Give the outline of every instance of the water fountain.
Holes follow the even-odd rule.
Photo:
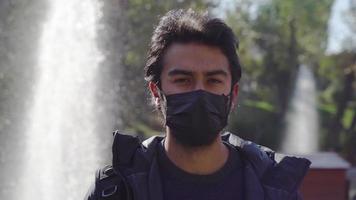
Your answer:
[[[298,154],[307,154],[316,152],[318,149],[318,129],[319,123],[317,109],[315,80],[313,75],[309,67],[305,65],[301,65],[296,79],[295,89],[293,94],[290,108],[287,114],[286,120],[287,124],[286,129],[286,134],[281,151],[285,153]]]
[[[98,154],[100,145],[95,129],[97,125],[95,97],[97,74],[98,66],[103,57],[96,45],[96,23],[100,16],[100,3],[90,0],[73,0],[69,1],[51,0],[49,3],[50,9],[48,17],[43,27],[43,34],[40,42],[37,81],[34,85],[33,104],[28,114],[28,126],[24,138],[26,142],[23,150],[26,158],[21,165],[23,169],[19,186],[14,199],[58,200],[67,199],[82,199],[89,185],[93,181],[95,168],[102,164]]]
[[[311,69],[305,65],[301,65],[297,76],[294,93],[293,94],[290,108],[287,114],[286,120],[287,124],[286,129],[285,136],[281,151],[283,153],[295,155],[304,157],[308,159],[312,162],[311,166],[304,180],[300,189],[304,199],[344,199],[347,195],[348,182],[347,181],[347,171],[351,165],[335,152],[321,152],[318,145],[319,135],[319,124],[316,99],[316,93],[315,80]],[[334,183],[335,187],[330,188],[330,182]]]

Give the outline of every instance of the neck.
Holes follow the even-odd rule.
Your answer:
[[[185,171],[189,173],[203,175],[211,174],[223,167],[228,158],[229,152],[226,146],[222,143],[221,137],[217,136],[213,143],[209,145],[205,146],[195,147],[189,147],[183,146],[177,142],[173,136],[169,133],[169,129],[167,129],[166,139],[164,144],[166,152],[168,157],[176,166]]]

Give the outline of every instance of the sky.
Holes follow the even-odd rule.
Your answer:
[[[356,38],[355,33],[352,33],[348,26],[345,22],[345,17],[347,10],[350,5],[350,1],[353,1],[351,0],[335,0],[332,8],[332,12],[329,21],[329,27],[328,34],[329,32],[328,42],[327,53],[337,53],[343,50],[344,49],[342,45],[344,41],[347,37],[352,37],[355,42]]]

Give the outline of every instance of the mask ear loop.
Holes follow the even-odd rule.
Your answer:
[[[228,95],[228,108],[227,108],[228,110],[227,115],[228,115],[227,118],[229,116],[232,111],[231,107],[232,109],[232,98],[233,88],[233,84],[231,81],[231,89],[229,94]]]
[[[232,111],[231,109],[232,103],[232,93],[233,89],[232,88],[234,87],[231,87],[230,93],[227,95],[228,100],[227,98],[227,102],[228,101],[226,105],[226,110],[227,110],[226,114],[225,119],[224,118],[226,124],[228,124],[228,122],[229,116]]]
[[[165,120],[166,120],[167,104],[167,100],[166,96],[162,91],[160,88],[157,88],[160,100],[159,109],[163,115],[164,119]]]

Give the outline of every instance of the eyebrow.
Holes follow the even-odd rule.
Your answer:
[[[170,71],[169,70],[168,75],[171,76],[178,75],[182,75],[193,76],[193,72],[188,70],[176,69],[174,69]],[[212,70],[214,71],[210,71],[206,72],[206,74],[207,76],[222,75],[226,77],[228,76],[228,73],[226,71],[222,70]]]
[[[228,76],[228,73],[226,71],[222,70],[212,70],[214,71],[210,71],[206,73],[207,76],[222,75],[226,77]]]
[[[193,76],[193,72],[191,71],[178,69],[174,69],[168,72],[169,77],[170,76],[179,75],[184,75]]]

